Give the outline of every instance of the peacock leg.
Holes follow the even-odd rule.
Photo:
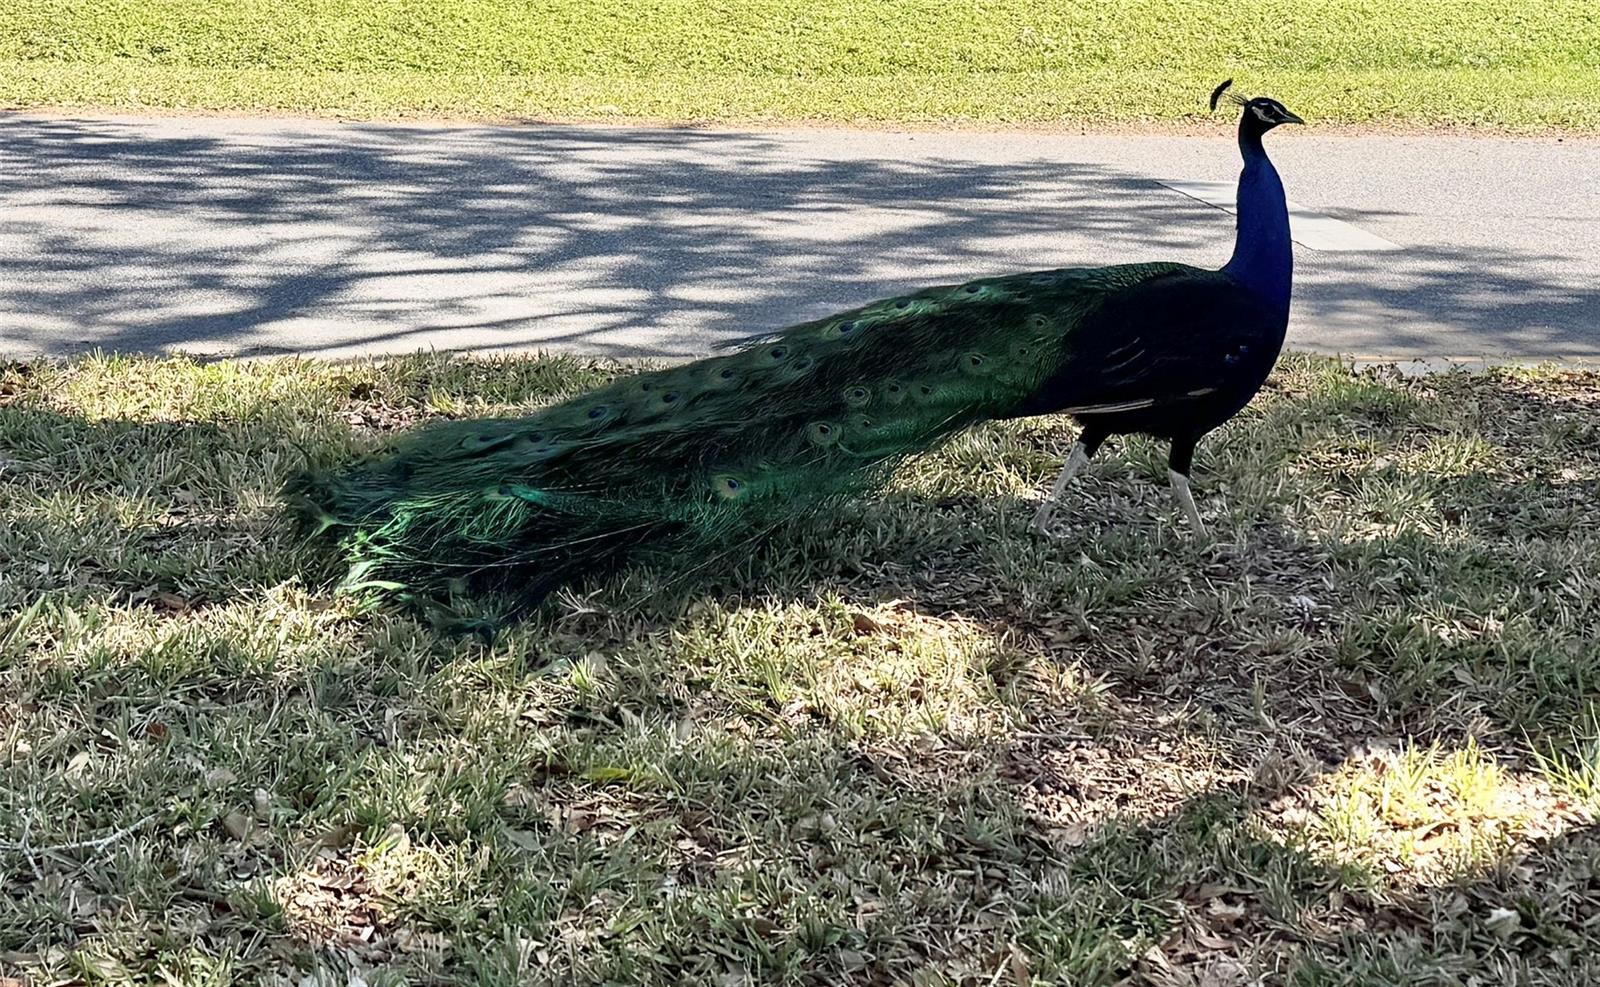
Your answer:
[[[1103,434],[1091,433],[1086,430],[1072,446],[1065,463],[1051,490],[1039,507],[1031,524],[1035,531],[1042,534],[1061,495],[1067,486],[1088,462],[1105,438]]]
[[[1185,512],[1196,534],[1201,537],[1206,537],[1208,533],[1199,513],[1191,491],[1190,475],[1196,438],[1179,438],[1174,440],[1169,456],[1169,478],[1173,495]]]

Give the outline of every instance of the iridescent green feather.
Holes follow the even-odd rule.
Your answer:
[[[377,455],[336,473],[300,476],[288,486],[294,502],[316,526],[334,531],[352,566],[351,581],[431,594],[459,577],[505,577],[543,591],[574,575],[637,552],[697,553],[839,499],[873,490],[907,456],[927,450],[975,422],[1006,415],[1061,367],[1071,352],[1073,330],[1108,294],[1178,268],[1164,264],[1044,272],[934,288],[783,330],[729,354],[626,378],[521,418],[451,422],[416,430]]]

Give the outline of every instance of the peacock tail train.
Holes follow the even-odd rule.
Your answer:
[[[1143,264],[1025,274],[932,288],[773,333],[734,352],[667,369],[633,375],[523,417],[457,421],[419,428],[372,457],[335,472],[298,475],[285,490],[305,521],[335,536],[351,567],[344,585],[427,595],[461,583],[497,582],[539,597],[561,582],[647,550],[693,558],[824,505],[877,488],[907,456],[923,452],[978,421],[1011,415],[1070,359],[1075,329],[1111,294],[1164,275],[1195,270],[1178,264]]]

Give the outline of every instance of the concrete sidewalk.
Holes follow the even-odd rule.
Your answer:
[[[0,115],[0,352],[57,355],[94,346],[120,350],[351,355],[435,349],[499,351],[560,348],[627,357],[701,354],[716,342],[824,314],[913,287],[1027,269],[1167,258],[1214,266],[1227,259],[1234,225],[1213,183],[1233,181],[1239,161],[1229,138],[824,131],[749,132],[565,126],[424,126],[219,118],[101,119]],[[1439,137],[1327,137],[1287,127],[1268,140],[1297,211],[1298,285],[1289,345],[1369,359],[1600,359],[1600,141]]]

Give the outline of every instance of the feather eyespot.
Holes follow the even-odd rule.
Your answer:
[[[895,301],[894,308],[903,310],[910,306],[910,299],[900,299]]]
[[[607,406],[601,405],[590,409],[587,416],[590,420],[597,420],[605,416],[609,410]]]
[[[720,475],[713,478],[712,485],[713,489],[718,496],[727,500],[737,499],[742,496],[745,490],[745,484],[737,477],[729,475]]]
[[[1041,330],[1049,328],[1050,324],[1050,320],[1045,316],[1040,314],[1033,314],[1028,320],[1030,327]]]
[[[815,422],[807,427],[807,437],[813,444],[823,447],[831,445],[837,439],[837,431],[831,423],[825,422]]]
[[[680,395],[677,391],[670,391],[661,395],[660,400],[663,404],[670,404],[674,403],[679,399]]]
[[[543,442],[545,438],[545,433],[541,432],[534,432],[526,436],[527,441],[534,444],[539,444]]]
[[[858,407],[867,404],[871,398],[871,390],[864,386],[857,385],[846,389],[843,393],[843,398],[846,403]]]
[[[841,335],[850,333],[857,328],[857,323],[853,321],[846,321],[838,325],[838,331]]]
[[[964,287],[965,294],[976,294],[981,290],[981,286],[977,284],[970,284]]]
[[[723,381],[732,381],[736,376],[736,372],[731,368],[724,368],[718,375]]]
[[[461,449],[473,452],[480,452],[514,441],[515,435],[480,435],[467,436],[460,444]]]
[[[771,348],[768,352],[769,357],[776,361],[783,360],[787,355],[787,349],[780,346]]]

